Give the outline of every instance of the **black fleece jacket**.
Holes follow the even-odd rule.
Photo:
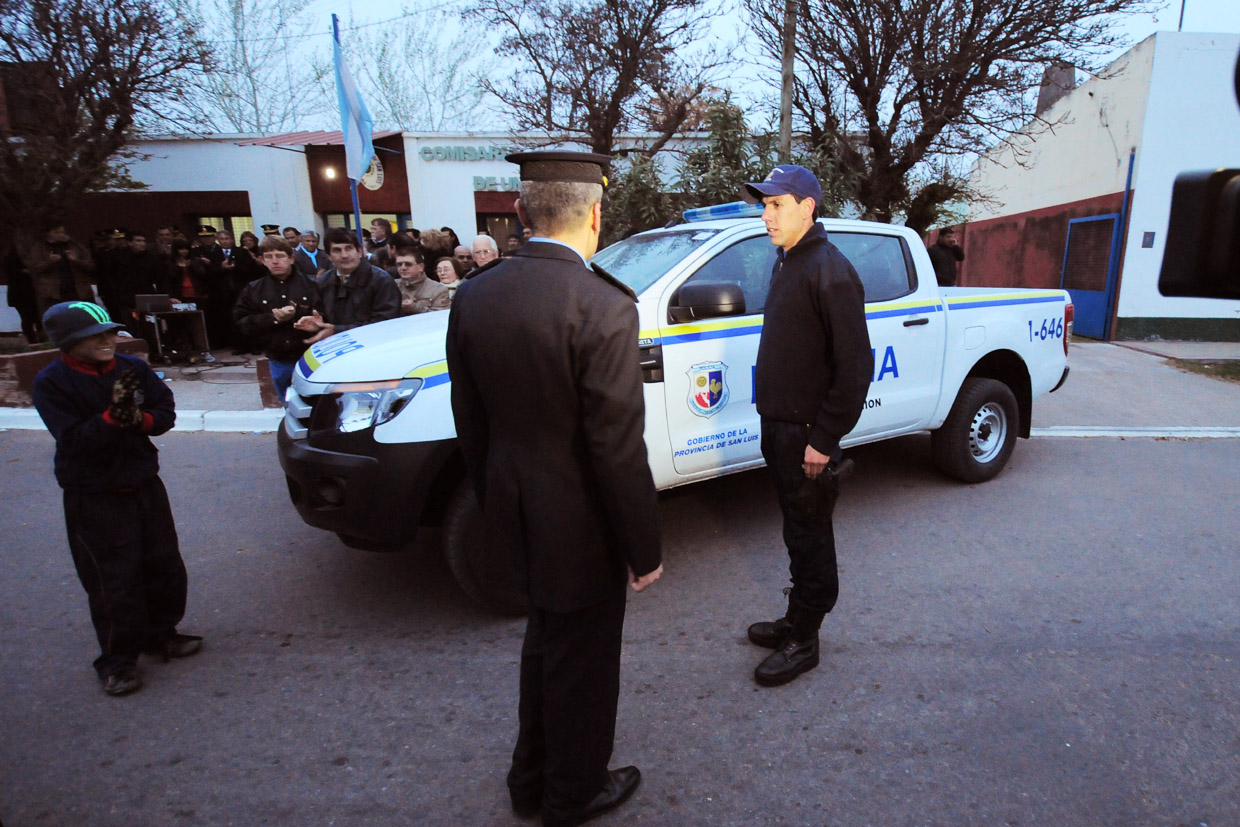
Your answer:
[[[809,444],[827,456],[836,454],[841,439],[857,424],[873,374],[873,357],[865,316],[863,287],[854,267],[829,240],[821,224],[816,223],[789,251],[779,250],[772,275],[756,366],[755,390],[757,411],[765,419],[810,425]]]
[[[137,487],[158,474],[158,451],[149,436],[163,434],[173,427],[175,415],[173,394],[142,359],[122,354],[102,365],[87,363],[66,354],[42,370],[36,377],[33,388],[34,405],[56,442],[54,465],[57,482],[66,490],[104,492]],[[135,397],[143,413],[143,423],[139,429],[124,428],[112,422],[106,413],[111,403],[113,385],[123,371],[131,368],[141,372],[142,382]]]

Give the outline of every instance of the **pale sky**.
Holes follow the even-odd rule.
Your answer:
[[[401,14],[403,4],[412,9],[464,9],[472,5],[469,0],[407,0],[402,4],[401,0],[314,0],[307,9],[315,31],[329,32],[331,13],[340,15],[343,25],[347,25],[351,14],[357,23],[389,20]],[[1184,0],[1183,31],[1240,33],[1240,0]],[[1181,0],[1169,0],[1163,10],[1157,13],[1131,17],[1120,25],[1127,38],[1125,46],[1114,53],[1112,59],[1157,31],[1175,31],[1179,23]],[[737,91],[742,106],[750,99],[766,95],[765,78],[757,67],[743,67],[729,75],[731,85],[748,78]],[[734,42],[743,36],[743,14],[737,10],[737,0],[718,0],[718,6],[733,9],[716,22],[712,29],[721,40]],[[309,38],[303,42],[317,52],[326,51],[330,42],[325,36]],[[342,37],[348,38],[348,31],[342,31]]]

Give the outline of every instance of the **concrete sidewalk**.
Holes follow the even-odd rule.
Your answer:
[[[1178,370],[1165,360],[1171,358],[1214,360],[1240,358],[1240,343],[1152,342],[1105,343],[1086,341],[1071,343],[1068,363],[1072,371],[1065,385],[1055,393],[1035,400],[1032,426],[1035,437],[1240,438],[1240,384]],[[217,351],[215,364],[190,366],[157,366],[177,398],[178,421],[175,431],[266,433],[278,429],[283,411],[262,408],[254,358],[232,356],[229,351]],[[0,429],[43,429],[43,423],[33,409],[0,408]]]

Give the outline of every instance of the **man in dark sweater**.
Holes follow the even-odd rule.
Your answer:
[[[780,165],[762,182],[743,185],[742,195],[749,203],[763,203],[763,219],[772,243],[779,249],[770,284],[755,373],[756,408],[761,418],[761,448],[773,478],[784,521],[783,535],[789,554],[792,585],[785,617],[749,626],[748,636],[753,643],[776,650],[755,669],[755,680],[764,687],[784,684],[819,664],[818,632],[825,614],[831,611],[839,594],[832,516],[837,491],[841,440],[858,422],[872,376],[873,358],[865,316],[863,287],[853,266],[828,239],[826,231],[815,220],[815,210],[823,195],[814,173],[800,166]]]
[[[949,226],[939,230],[935,244],[930,246],[927,251],[930,257],[935,274],[937,283],[941,286],[949,287],[956,285],[958,276],[957,263],[964,261],[964,253],[956,237],[955,230]]]
[[[365,260],[356,236],[341,227],[328,230],[324,240],[333,266],[317,280],[323,310],[296,321],[296,329],[312,334],[311,343],[365,324],[392,319],[399,315],[401,302],[400,293],[388,272]]]
[[[136,665],[143,650],[168,658],[189,656],[200,650],[201,637],[176,633],[186,606],[187,578],[167,494],[158,473],[158,451],[149,438],[170,431],[175,421],[173,394],[143,360],[115,352],[118,327],[101,307],[89,302],[67,302],[53,305],[43,317],[44,331],[64,355],[40,372],[34,382],[33,403],[57,443],[53,468],[63,493],[67,535],[78,575],[87,595],[101,653],[93,664],[107,694],[120,695],[138,690],[142,684]]]

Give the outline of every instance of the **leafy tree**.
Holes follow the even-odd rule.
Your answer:
[[[907,212],[909,225],[923,232],[945,204],[971,194],[957,170],[967,161],[1031,123],[1038,124],[1034,101],[1044,65],[1068,62],[1088,69],[1120,41],[1114,29],[1118,16],[1149,12],[1152,4],[1142,0],[798,0],[796,53],[800,66],[794,90],[794,109],[813,149],[824,157],[836,159],[852,189],[848,195],[865,217],[890,222],[901,211]],[[782,44],[782,4],[743,0],[768,55],[778,57]]]
[[[776,164],[777,135],[769,131],[755,133],[747,126],[743,112],[726,96],[711,102],[706,117],[709,133],[707,144],[687,152],[681,171],[678,187],[685,195],[685,207],[694,207],[739,200],[741,186],[747,182],[762,180]],[[823,153],[795,147],[791,162],[811,169],[818,178],[823,190],[823,203],[819,205],[820,215],[837,215],[846,201],[851,185],[847,175],[834,158]]]
[[[0,228],[16,237],[21,250],[51,221],[62,220],[79,195],[125,178],[124,169],[114,169],[140,118],[157,119],[159,101],[184,89],[190,71],[203,66],[203,46],[192,24],[154,0],[0,0],[0,60],[11,76],[21,77],[21,85],[7,84],[9,90],[20,88],[20,101],[9,99],[11,121],[0,137]]]
[[[483,87],[502,104],[502,111],[512,116],[516,129],[550,132],[553,140],[580,140],[600,154],[657,153],[680,128],[696,98],[708,88],[720,61],[712,49],[693,50],[704,39],[707,20],[706,0],[480,0],[472,13],[504,32],[497,55],[514,70],[501,79],[482,78]],[[660,137],[641,149],[621,149],[616,146],[616,134],[637,128],[655,130]]]
[[[602,245],[606,245],[639,232],[662,226],[676,214],[672,199],[667,192],[655,159],[645,155],[632,155],[629,160],[627,169],[616,175],[607,193],[608,206],[604,213]]]

